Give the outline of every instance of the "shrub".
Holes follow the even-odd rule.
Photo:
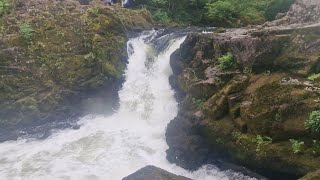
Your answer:
[[[234,5],[230,2],[226,1],[219,1],[212,3],[208,3],[206,9],[207,7],[207,11],[206,15],[208,18],[209,19],[217,23],[222,23],[226,21],[226,22],[230,23],[236,19],[239,16],[236,10]]]
[[[0,17],[5,14],[8,13],[9,9],[9,5],[10,7],[8,0],[0,0]]]
[[[20,32],[24,39],[28,41],[28,42],[32,41],[33,37],[34,30],[33,30],[32,26],[28,23],[22,23],[21,25],[20,23],[19,29],[20,27]]]
[[[157,10],[152,16],[155,21],[162,23],[166,23],[170,22],[170,19],[167,13],[168,12],[160,11],[162,10]]]
[[[223,56],[218,59],[218,67],[223,70],[227,70],[232,69],[235,65],[233,54],[230,52],[227,53],[227,54]]]
[[[305,128],[311,130],[313,132],[320,132],[320,111],[318,110],[316,111],[312,111],[309,116],[309,117],[305,122]]]
[[[292,149],[295,154],[301,153],[303,150],[304,146],[304,142],[302,141],[297,140],[293,139],[288,140],[290,141],[292,145]]]

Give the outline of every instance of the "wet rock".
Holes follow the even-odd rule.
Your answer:
[[[122,179],[125,180],[191,180],[191,179],[181,176],[176,175],[162,169],[158,168],[154,166],[147,166],[143,168],[128,176]]]

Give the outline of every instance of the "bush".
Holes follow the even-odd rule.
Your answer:
[[[212,3],[208,3],[206,9],[207,7],[207,11],[206,15],[208,19],[215,22],[220,24],[222,23],[226,23],[226,22],[230,24],[231,23],[238,18],[239,15],[237,11],[236,12],[236,8],[231,2],[225,1],[219,1]]]
[[[301,153],[303,150],[304,146],[304,142],[302,141],[297,140],[293,139],[288,140],[290,141],[292,145],[292,149],[295,154]]]
[[[227,54],[223,56],[218,59],[218,67],[223,70],[228,70],[234,68],[235,64],[233,54],[230,52],[227,53]]]
[[[162,10],[157,10],[152,16],[155,21],[162,23],[166,23],[170,22],[170,19],[167,13],[168,12],[160,11]]]
[[[207,19],[212,22],[219,25],[237,26],[241,26],[249,24],[259,24],[264,22],[267,20],[273,20],[278,13],[282,13],[287,11],[295,0],[258,0],[260,1],[254,0],[213,0],[207,2],[206,7],[207,10],[206,15]]]
[[[320,111],[318,110],[316,111],[312,111],[309,116],[310,117],[306,120],[305,124],[305,128],[311,130],[312,132],[316,132],[319,133],[320,131]]]
[[[21,25],[20,23],[19,29],[20,27],[20,32],[24,39],[28,41],[28,42],[32,41],[33,37],[33,33],[34,31],[32,27],[29,23],[22,23]]]
[[[0,17],[5,14],[8,13],[9,9],[9,5],[10,7],[8,0],[0,0]]]

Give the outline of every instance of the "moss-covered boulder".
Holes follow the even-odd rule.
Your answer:
[[[178,115],[168,126],[167,141],[169,145],[168,156],[170,161],[191,169],[195,169],[195,165],[201,164],[212,159],[222,157],[230,161],[245,165],[272,178],[297,178],[318,169],[320,164],[319,150],[320,152],[319,134],[306,127],[306,122],[312,112],[320,109],[319,59],[320,53],[319,19],[315,14],[319,13],[319,3],[315,1],[306,1],[302,0],[293,5],[313,10],[300,19],[306,24],[293,24],[275,27],[271,23],[256,27],[243,29],[234,29],[221,33],[197,33],[189,34],[183,44],[171,57],[171,63],[174,74],[171,81],[176,83],[174,87],[181,96],[185,95],[180,104],[180,111]],[[294,18],[291,10],[287,16],[293,16],[290,21]],[[308,15],[313,17],[306,23]],[[300,3],[307,3],[304,7]],[[316,6],[311,8],[310,3]],[[188,155],[184,158],[181,154]],[[301,22],[297,18],[295,22]],[[207,82],[211,82],[209,87]],[[194,137],[198,138],[194,141]]]
[[[11,11],[1,17],[0,24],[0,128],[11,127],[24,124],[39,123],[54,119],[63,119],[71,116],[86,113],[87,109],[87,102],[99,95],[106,104],[115,104],[117,90],[120,86],[127,59],[126,48],[127,33],[131,30],[139,30],[152,27],[149,13],[143,10],[137,11],[125,9],[119,6],[108,7],[103,5],[100,1],[92,1],[90,6],[81,6],[78,1],[31,0],[33,1],[13,0],[9,2]]]

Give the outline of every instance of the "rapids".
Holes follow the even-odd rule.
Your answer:
[[[168,147],[165,140],[165,132],[167,124],[177,115],[178,105],[174,97],[174,93],[169,84],[168,79],[172,72],[169,63],[170,56],[180,45],[186,37],[173,37],[159,53],[152,47],[152,39],[164,37],[156,37],[157,31],[150,31],[128,41],[128,50],[129,58],[122,89],[119,93],[120,101],[120,108],[112,116],[89,115],[82,118],[78,123],[80,127],[79,129],[71,129],[57,130],[46,139],[21,138],[16,141],[8,141],[0,144],[0,179],[16,180],[29,179],[72,179],[76,180],[87,179],[99,179],[118,180],[147,165],[153,165],[177,174],[200,180],[243,179],[249,179],[242,174],[230,171],[219,171],[214,165],[207,165],[194,172],[190,172],[166,161],[166,151]]]

